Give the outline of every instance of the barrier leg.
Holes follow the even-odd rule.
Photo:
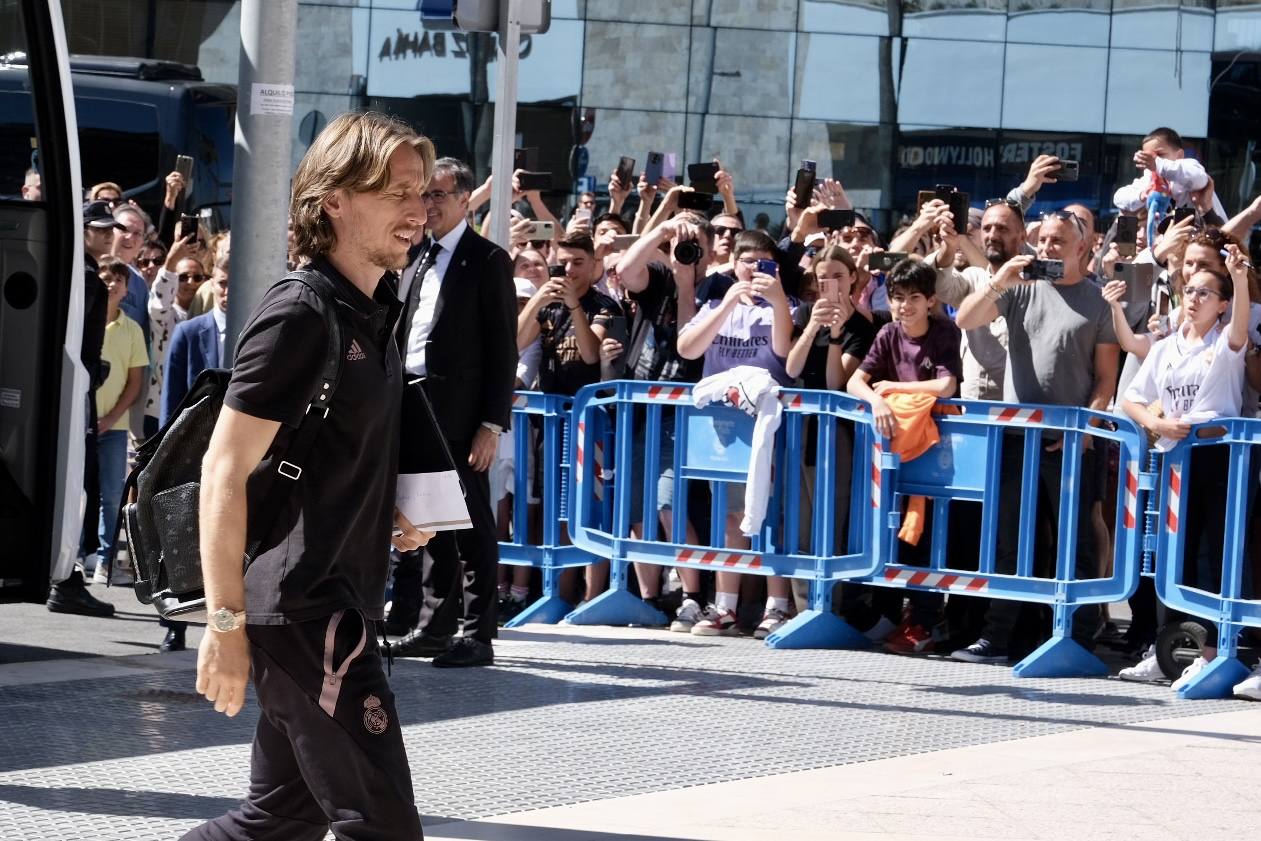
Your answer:
[[[850,649],[870,647],[872,642],[843,619],[831,612],[831,592],[833,581],[811,581],[810,609],[803,612],[766,638],[765,646],[776,649]]]
[[[606,625],[621,626],[634,625],[654,627],[663,627],[669,624],[669,619],[664,613],[630,592],[627,588],[627,561],[610,561],[610,576],[608,590],[565,616],[564,623],[575,625]]]
[[[1218,656],[1204,667],[1200,672],[1176,693],[1183,699],[1194,700],[1225,698],[1233,697],[1233,687],[1249,676],[1249,669],[1234,656],[1224,656],[1219,652]]]
[[[1056,604],[1053,636],[1013,668],[1015,677],[1050,677],[1103,676],[1109,673],[1107,666],[1097,657],[1071,638],[1070,631],[1072,614],[1076,607]]]
[[[503,626],[507,628],[516,628],[530,623],[545,624],[558,624],[572,609],[572,605],[559,597],[559,569],[546,565],[542,570],[543,578],[543,596]]]

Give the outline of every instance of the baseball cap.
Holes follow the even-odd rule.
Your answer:
[[[124,226],[115,219],[107,202],[103,201],[93,201],[83,204],[84,227],[103,228],[111,228],[124,229]]]
[[[531,281],[525,278],[515,276],[514,281],[517,299],[528,299],[534,296],[537,289]]]

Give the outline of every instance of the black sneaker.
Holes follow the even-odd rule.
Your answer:
[[[952,652],[950,656],[953,660],[972,663],[999,663],[1009,660],[1007,651],[994,645],[988,640],[982,638],[964,648]]]
[[[510,595],[504,597],[499,601],[497,614],[498,624],[502,626],[513,619],[525,610],[528,605],[528,600],[524,598],[518,599]]]
[[[110,603],[97,599],[88,593],[82,574],[76,570],[68,579],[53,585],[46,603],[46,608],[52,612],[108,618],[114,615],[115,607]]]

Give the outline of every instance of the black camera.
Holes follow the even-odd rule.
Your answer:
[[[675,248],[673,252],[674,259],[679,263],[683,265],[694,265],[700,262],[703,256],[703,251],[697,241],[693,240],[686,240],[679,243]]]
[[[1040,280],[1053,282],[1064,278],[1064,262],[1060,260],[1051,260],[1035,259],[1028,264],[1023,273],[1024,278],[1028,280]]]

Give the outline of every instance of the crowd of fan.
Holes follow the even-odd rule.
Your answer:
[[[711,376],[756,368],[780,386],[843,390],[870,404],[879,431],[890,436],[914,405],[950,397],[1084,407],[1131,416],[1163,450],[1187,435],[1191,422],[1256,413],[1261,383],[1261,289],[1242,243],[1261,218],[1261,198],[1227,220],[1205,168],[1185,155],[1176,132],[1153,131],[1134,155],[1139,177],[1115,193],[1115,212],[1138,220],[1134,247],[1116,242],[1117,221],[1100,231],[1095,210],[1076,203],[1031,220],[1025,216],[1043,184],[1054,183],[1061,161],[1041,155],[1011,193],[967,210],[966,226],[947,195],[929,195],[886,244],[835,179],[820,180],[807,197],[790,187],[778,240],[764,214],[748,229],[735,197],[734,175],[720,166],[713,177],[716,212],[680,209],[693,187],[613,173],[604,210],[585,192],[563,226],[536,190],[522,190],[515,172],[510,238],[519,314],[517,388],[567,395],[606,379],[694,383]],[[158,224],[111,182],[92,186],[85,205],[85,264],[102,285],[103,335],[85,330],[84,359],[93,380],[100,498],[83,539],[83,568],[97,582],[109,581],[129,446],[163,427],[201,369],[221,366],[229,274],[229,235],[208,232],[177,212],[186,184],[172,172]],[[1010,602],[910,591],[845,584],[835,604],[848,621],[894,654],[944,653],[968,662],[1003,662],[1034,648],[1048,633],[1042,611]],[[788,580],[718,572],[712,584],[697,569],[635,566],[641,597],[672,612],[671,630],[699,635],[772,634],[793,616],[804,595]],[[1112,543],[1104,505],[1115,488],[1115,464],[1102,444],[1082,452],[1077,575],[1092,578],[1108,568]],[[1121,677],[1156,681],[1161,675],[1151,651],[1161,608],[1146,585],[1132,601],[1134,619],[1123,636],[1101,611],[1082,607],[1074,617],[1073,637],[1088,648],[1105,641],[1140,660]],[[635,428],[633,486],[657,481],[655,523],[635,493],[632,536],[672,534],[674,428],[665,415],[659,463],[648,469],[642,423]],[[1189,501],[1187,582],[1210,590],[1219,587],[1222,537],[1219,495],[1204,492]],[[511,539],[512,436],[503,436],[491,475],[501,539]],[[524,610],[531,591],[530,568],[504,566],[500,575],[500,622]],[[1051,441],[1041,457],[1039,518],[1055,517],[1063,456]],[[607,563],[567,571],[561,586],[575,603],[592,599],[607,586]],[[477,186],[468,167],[458,167],[449,195],[472,220],[491,196],[491,180]],[[1198,481],[1224,490],[1229,465],[1220,448],[1197,448],[1192,466]],[[1000,517],[996,560],[998,573],[1015,572],[1020,517]],[[980,515],[952,512],[951,553],[976,553]],[[726,547],[749,547],[741,522],[745,494],[739,485],[727,492]],[[1003,499],[1020,500],[1021,448],[1007,446],[1002,467]],[[848,443],[842,435],[837,458],[837,519],[843,518],[850,471]],[[110,615],[113,609],[79,587],[63,599],[68,611]],[[927,565],[927,540],[901,543],[902,563]],[[803,508],[814,493],[814,452],[807,447]],[[1235,692],[1261,700],[1261,666]],[[1063,277],[1035,280],[1045,261],[1061,261]],[[1180,680],[1187,681],[1215,654],[1211,643]],[[163,650],[183,648],[183,628],[173,627]],[[39,199],[38,175],[23,187],[24,197]],[[630,221],[621,212],[634,191],[639,207]],[[687,522],[686,541],[698,544],[696,523]]]

